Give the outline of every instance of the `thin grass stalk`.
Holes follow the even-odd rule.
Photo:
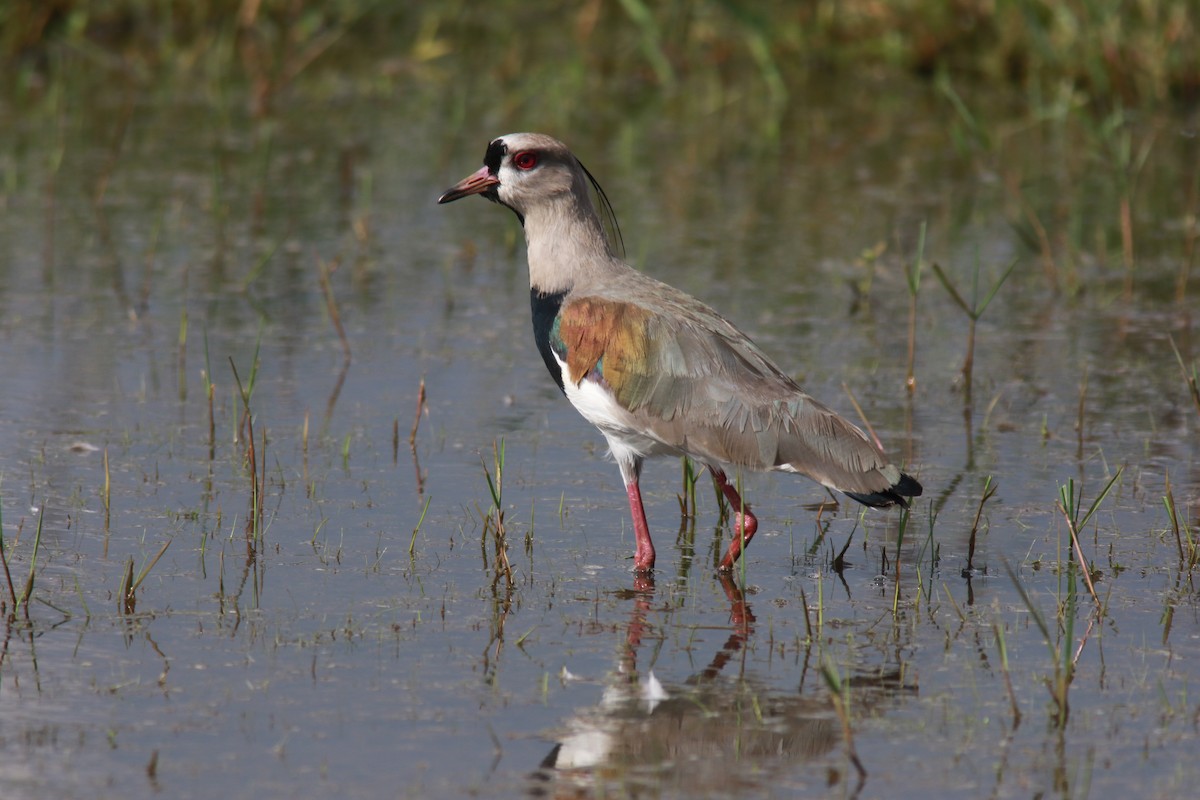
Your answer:
[[[265,426],[260,435],[261,444],[260,471],[257,478],[256,505],[256,541],[260,543],[265,532],[264,528],[265,516],[265,494],[268,440]]]
[[[258,259],[244,278],[241,287],[241,292],[246,293],[278,251],[282,246],[284,242],[284,237],[280,236]]]
[[[415,560],[415,544],[417,537],[427,513],[431,500],[431,496],[427,496],[417,523],[413,531],[408,552],[410,557],[410,561]]]
[[[1197,374],[1197,369],[1194,363],[1192,366],[1191,373],[1189,376],[1188,368],[1174,340],[1174,336],[1168,333],[1168,340],[1181,370],[1182,375],[1192,401],[1196,408],[1198,414],[1200,414],[1200,375]]]
[[[919,235],[916,257],[911,266],[905,270],[906,284],[910,296],[908,338],[908,363],[906,385],[907,391],[911,394],[915,392],[916,385],[915,370],[917,303],[924,257],[926,238],[926,223],[922,222]]]
[[[1090,572],[1087,562],[1080,545],[1078,533],[1071,516],[1060,502],[1058,506],[1066,520],[1072,544],[1073,553],[1076,558],[1086,585],[1098,608],[1102,607],[1101,603],[1096,592],[1090,576]]]
[[[239,426],[239,433],[248,421],[250,415],[249,404],[256,386],[257,374],[261,364],[260,359],[261,344],[265,326],[265,319],[260,321],[249,375],[244,388],[239,379],[237,387],[239,393],[242,397],[244,406],[243,417]]]
[[[204,344],[205,368],[204,373],[205,392],[207,401],[208,411],[209,457],[210,463],[215,457],[215,422],[214,405],[215,385],[212,380],[212,376],[207,331],[205,327],[203,338]]]
[[[1057,660],[1057,651],[1053,646],[1053,640],[1047,622],[1039,607],[1035,605],[1015,571],[1005,558],[1001,558],[1001,562],[1020,597],[1032,617],[1044,640],[1050,648],[1052,656]]]
[[[701,470],[697,470],[695,463],[691,458],[685,455],[681,457],[682,479],[681,493],[677,497],[680,506],[681,516],[686,520],[694,520],[697,515],[695,489]]]
[[[717,524],[718,528],[723,526],[728,522],[729,508],[728,503],[714,473],[710,473],[711,477],[711,482],[715,493],[718,510],[718,517]]]
[[[260,529],[262,512],[262,499],[258,476],[258,461],[253,426],[253,417],[250,407],[250,391],[244,387],[232,357],[229,361],[243,405],[245,426],[247,430],[245,455],[251,486],[251,518],[247,521],[245,529],[248,537],[247,546],[251,549],[258,541],[258,534]]]
[[[978,297],[980,268],[978,254],[976,254],[972,276],[971,300],[969,305],[937,262],[930,265],[933,272],[952,299],[968,318],[968,331],[966,353],[961,371],[963,377],[965,398],[967,405],[971,402],[977,323],[999,290],[1010,276],[1018,263],[1018,259],[1014,258],[998,279],[992,285],[982,301]]]
[[[1013,171],[1005,176],[1004,185],[1011,197],[1015,200],[1027,222],[1034,232],[1037,242],[1044,274],[1053,292],[1058,293],[1062,287],[1059,268],[1054,256],[1053,249],[1047,229],[1040,219],[1035,208],[1026,196],[1021,185],[1021,177]]]
[[[1056,671],[1056,690],[1055,694],[1056,710],[1056,723],[1060,729],[1065,728],[1069,718],[1069,706],[1068,695],[1073,676],[1076,660],[1072,656],[1070,645],[1074,640],[1074,629],[1078,606],[1078,583],[1071,574],[1075,568],[1073,564],[1068,567],[1067,600],[1064,618],[1063,644],[1060,648],[1061,663]],[[1082,568],[1083,575],[1087,575],[1087,568]],[[1088,580],[1089,589],[1095,594]]]
[[[938,515],[934,502],[931,498],[929,502],[928,532],[921,550],[918,554],[917,561],[921,561],[926,552],[930,554],[929,563],[929,573],[930,577],[927,595],[932,600],[933,579],[940,561],[940,546],[934,539],[934,531]]]
[[[1082,518],[1076,524],[1076,529],[1082,529],[1088,522],[1098,509],[1100,505],[1110,492],[1117,481],[1122,476],[1124,467],[1122,466],[1114,473],[1096,499],[1092,503]],[[1081,504],[1082,498],[1081,496],[1076,506],[1076,512]]]
[[[811,617],[806,595],[802,586],[800,590],[801,595],[802,607],[804,611],[804,617],[807,640],[807,643],[810,644],[815,641]]]
[[[188,329],[188,318],[186,302],[181,304],[180,317],[180,323],[177,347],[177,367],[179,400],[184,403],[187,398],[187,366],[186,362]],[[183,291],[186,298],[187,286],[187,274],[185,270]]]
[[[852,543],[854,535],[857,529],[856,525],[848,537],[842,548],[832,560],[831,565],[834,571],[840,575],[844,572],[845,566],[844,556],[848,551]]]
[[[827,658],[822,661],[820,671],[830,692],[830,696],[833,703],[835,712],[841,723],[848,757],[856,769],[859,776],[859,787],[860,789],[868,774],[863,766],[856,749],[850,717],[849,706],[850,702],[849,683],[842,680],[835,666]],[[851,796],[858,795],[856,790]]]
[[[103,504],[105,512],[105,523],[104,525],[106,533],[110,528],[111,508],[111,484],[110,467],[108,447],[106,445],[103,455],[104,482],[103,493]]]
[[[133,556],[128,556],[126,562],[125,567],[123,571],[118,594],[120,602],[120,611],[126,615],[133,614],[136,609],[136,593],[132,592],[132,587],[134,575],[134,565]]]
[[[1172,487],[1170,481],[1168,472],[1165,477],[1165,492],[1163,500],[1172,528],[1177,545],[1179,558],[1182,564],[1185,560],[1185,555],[1181,531],[1181,527],[1179,521]]]
[[[525,554],[530,558],[530,577],[532,578],[533,561],[532,563],[534,540],[534,536],[536,517],[536,508],[535,501],[531,500],[530,513],[530,522],[525,534],[524,541]]]
[[[998,490],[998,485],[992,482],[992,476],[988,475],[985,479],[983,490],[973,522],[969,538],[966,577],[973,571],[973,560],[976,547],[976,540],[983,510],[986,503]]]
[[[426,408],[426,388],[424,376],[422,376],[419,381],[417,401],[413,424],[410,431],[409,442],[410,447],[415,453],[415,442],[421,417]]]
[[[1077,435],[1077,458],[1082,459],[1084,439],[1085,416],[1089,371],[1088,366],[1085,363],[1080,385],[1079,397],[1077,411],[1077,419],[1075,427]]]
[[[1132,301],[1135,269],[1130,191],[1127,187],[1120,198],[1119,209],[1119,216],[1122,241],[1122,253],[1125,270],[1125,277],[1123,287],[1124,302],[1128,303]]]
[[[860,421],[870,436],[877,449],[883,452],[884,448],[881,441],[877,435],[852,391],[846,382],[843,381],[842,387],[859,417]]]
[[[901,589],[901,577],[902,547],[910,515],[910,510],[907,506],[901,509],[898,526],[896,546],[895,569],[895,582],[892,611],[894,616],[898,614],[899,600]]]
[[[0,563],[3,567],[11,605],[12,614],[15,614],[17,606],[17,599],[13,581],[9,566],[3,528],[2,509],[2,498],[0,498]]]
[[[1069,648],[1062,647],[1051,634],[1050,629],[1039,607],[1035,604],[1007,559],[1002,559],[1003,566],[1034,622],[1040,632],[1047,647],[1054,667],[1054,675],[1046,680],[1055,710],[1053,719],[1059,729],[1065,726],[1067,714],[1067,693],[1071,681],[1069,675],[1064,675],[1064,669],[1070,669],[1071,663]],[[1073,595],[1074,582],[1073,577],[1074,563],[1070,562],[1067,571],[1071,573],[1068,594],[1068,609]],[[1067,642],[1073,631],[1073,621],[1067,620]]]
[[[480,456],[492,501],[492,508],[485,519],[484,532],[485,541],[489,527],[493,533],[495,554],[493,559],[494,569],[493,589],[502,575],[505,579],[509,591],[514,585],[511,566],[507,552],[507,532],[505,527],[502,494],[505,457],[505,441],[502,437],[498,442],[493,442],[493,464],[495,472],[495,480],[482,456]]]
[[[996,649],[1000,654],[1000,669],[1004,677],[1004,686],[1008,691],[1008,707],[1013,710],[1013,731],[1021,727],[1021,706],[1016,700],[1016,693],[1013,689],[1013,677],[1008,668],[1008,645],[1004,639],[1004,627],[996,622],[991,627],[996,635]]]
[[[977,146],[984,151],[991,151],[994,147],[994,142],[987,128],[979,122],[977,118],[966,103],[953,87],[948,75],[944,72],[940,72],[935,80],[935,86],[948,100]]]
[[[22,593],[19,599],[19,603],[25,616],[28,617],[28,609],[35,582],[37,560],[40,549],[40,541],[42,536],[46,501],[43,499],[39,512],[38,523],[35,535],[28,576]],[[16,606],[13,608],[15,614]]]
[[[326,303],[327,310],[338,337],[343,350],[343,364],[349,364],[352,360],[352,353],[348,337],[341,320],[337,303],[332,288],[331,277],[340,264],[336,258],[331,264],[317,258],[319,283]]]
[[[135,593],[153,568],[158,562],[172,543],[173,539],[168,539],[163,544],[155,555],[143,567],[132,581],[129,588],[130,595]]]

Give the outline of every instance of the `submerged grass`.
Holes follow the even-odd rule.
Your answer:
[[[1168,335],[1168,340],[1180,368],[1188,394],[1198,414],[1200,414],[1200,373],[1198,373],[1197,363],[1193,361],[1190,365],[1186,363],[1177,346],[1173,336]]]
[[[417,537],[427,514],[431,500],[431,496],[427,496],[416,525],[413,530],[408,553],[411,560],[415,560],[415,550]]]
[[[28,610],[34,587],[37,570],[37,561],[41,545],[45,508],[45,500],[39,508],[38,522],[31,555],[28,574],[24,586],[18,594],[14,583],[9,564],[9,551],[4,539],[2,513],[0,513],[0,565],[2,565],[11,605],[1,604],[8,607],[7,618],[10,622],[15,619],[18,612],[22,612],[28,618]]]
[[[493,570],[493,589],[503,576],[507,587],[510,591],[515,583],[508,555],[508,546],[503,499],[503,477],[505,462],[505,442],[502,438],[493,444],[493,462],[491,470],[481,455],[480,457],[489,491],[491,505],[484,519],[483,537],[480,544],[484,549],[485,563],[487,559],[486,542],[490,532],[494,546],[494,552],[492,560]]]
[[[961,370],[964,387],[964,396],[966,404],[970,405],[972,401],[972,386],[975,355],[977,323],[999,290],[1011,275],[1019,260],[1014,258],[992,285],[981,301],[979,297],[979,287],[980,267],[978,254],[976,254],[972,276],[970,298],[969,304],[941,267],[936,262],[931,265],[933,272],[952,299],[968,318],[968,327],[966,352]]]
[[[245,430],[245,435],[239,435],[239,440],[244,443],[244,456],[246,469],[250,482],[250,507],[246,527],[247,547],[256,548],[262,541],[266,462],[265,456],[266,442],[266,432],[262,433],[262,452],[256,447],[254,428],[254,415],[251,409],[251,398],[257,373],[257,350],[249,381],[244,385],[238,373],[236,365],[230,356],[230,364],[243,409],[242,423],[239,427],[239,431]],[[259,468],[260,461],[262,465],[261,474]]]
[[[1086,561],[1079,538],[1079,533],[1092,517],[1101,503],[1110,492],[1123,472],[1123,466],[1115,472],[1098,496],[1081,516],[1083,497],[1082,489],[1076,494],[1074,478],[1069,479],[1067,484],[1060,486],[1058,508],[1067,523],[1073,552],[1078,561],[1081,576],[1098,609],[1102,609],[1103,605],[1095,590],[1093,579],[1094,567]]]
[[[16,590],[9,566],[8,551],[4,541],[2,513],[0,516],[0,564],[2,564],[11,604],[7,617],[9,621],[14,619],[19,611],[28,617],[29,602],[32,598],[37,568],[37,561],[40,549],[42,536],[45,510],[45,500],[39,508],[38,522],[31,555],[28,574],[24,585],[19,594]]]
[[[132,556],[128,558],[119,589],[118,596],[120,604],[120,609],[123,614],[133,614],[136,610],[137,591],[155,565],[156,565],[171,544],[172,540],[168,539],[163,544],[155,555],[134,575],[134,560]]]
[[[1163,500],[1177,547],[1180,565],[1190,573],[1200,562],[1200,539],[1193,530],[1187,519],[1183,518],[1178,508],[1175,498],[1169,475],[1165,479],[1165,491]]]
[[[16,593],[9,565],[8,556],[8,552],[5,540],[3,525],[3,509],[2,498],[0,498],[0,564],[3,568],[10,604],[8,607],[14,615],[17,608],[17,600]]]
[[[1059,574],[1060,579],[1054,624],[1050,623],[1007,559],[1003,560],[1004,567],[1022,602],[1030,614],[1048,649],[1053,667],[1052,674],[1045,679],[1051,700],[1051,724],[1060,733],[1065,731],[1070,715],[1069,695],[1076,668],[1094,626],[1108,612],[1095,591],[1091,567],[1084,556],[1079,540],[1079,532],[1092,518],[1123,473],[1123,468],[1116,471],[1087,510],[1083,511],[1083,492],[1077,491],[1073,478],[1060,487],[1057,507],[1065,518],[1070,536],[1072,553],[1060,567]],[[1096,604],[1086,628],[1076,644],[1076,625],[1079,615],[1079,585],[1081,581]],[[1019,709],[1010,689],[1010,701],[1014,714],[1014,726],[1020,718]],[[1001,649],[1003,659],[1007,664],[1007,654],[1002,635],[998,635],[998,645]]]
[[[1066,727],[1069,716],[1069,691],[1074,675],[1075,662],[1071,657],[1071,646],[1074,640],[1074,630],[1077,608],[1077,587],[1074,562],[1068,562],[1067,577],[1067,595],[1065,603],[1060,603],[1057,623],[1053,634],[1040,607],[1035,603],[1011,565],[1005,560],[1004,567],[1021,599],[1041,634],[1050,654],[1054,674],[1045,680],[1052,701],[1051,722],[1059,731]]]
[[[991,475],[986,477],[971,528],[968,541],[967,564],[963,571],[963,577],[970,577],[975,570],[974,559],[979,531],[985,505],[996,493],[999,487],[993,480]]]

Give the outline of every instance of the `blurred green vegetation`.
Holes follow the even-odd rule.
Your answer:
[[[101,212],[110,180],[153,154],[174,158],[184,174],[211,175],[210,203],[219,254],[247,197],[257,231],[267,208],[302,213],[318,176],[335,174],[337,195],[349,198],[374,173],[373,142],[429,142],[451,178],[485,137],[514,128],[559,133],[602,168],[632,207],[660,205],[679,231],[721,206],[741,211],[714,246],[728,247],[727,264],[743,264],[742,235],[769,218],[779,228],[807,224],[811,243],[845,229],[812,210],[864,194],[856,176],[869,173],[874,190],[895,198],[893,216],[871,241],[895,240],[895,252],[912,251],[899,239],[929,221],[934,249],[963,230],[973,241],[983,208],[997,208],[1051,289],[1074,294],[1101,283],[1127,299],[1146,291],[1184,303],[1195,293],[1193,273],[1200,256],[1200,139],[1194,134],[1200,99],[1200,3],[1195,0],[810,0],[799,2],[640,0],[387,2],[356,0],[0,0],[0,163],[0,208],[26,190],[52,197],[77,185]],[[657,179],[674,190],[645,198],[645,154],[655,154]],[[296,166],[332,157],[337,165],[302,180]],[[163,204],[171,188],[155,180],[147,191]],[[750,259],[764,267],[790,258],[783,252]],[[780,178],[803,164],[805,181]],[[630,240],[670,242],[660,232]],[[353,240],[369,240],[364,222]]]
[[[1061,93],[1064,83],[1105,113],[1115,107],[1147,107],[1166,102],[1195,102],[1200,93],[1200,53],[1197,0],[894,0],[811,0],[804,2],[589,0],[568,4],[553,2],[384,2],[369,0],[3,0],[0,4],[0,64],[12,88],[35,91],[53,77],[55,61],[63,51],[79,54],[140,81],[177,81],[218,74],[246,85],[252,109],[263,112],[302,75],[338,73],[367,59],[376,77],[408,76],[434,82],[455,56],[492,71],[497,80],[565,69],[586,75],[587,84],[668,92],[704,73],[751,81],[770,106],[786,105],[791,85],[835,72],[903,73],[1002,83],[1037,98]]]

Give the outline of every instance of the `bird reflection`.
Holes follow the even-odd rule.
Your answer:
[[[681,790],[689,794],[737,793],[802,760],[812,759],[832,750],[841,741],[841,728],[826,694],[782,693],[744,673],[743,653],[754,632],[756,619],[741,590],[727,574],[720,581],[730,605],[730,634],[705,667],[680,684],[659,682],[652,671],[638,672],[638,650],[651,628],[647,620],[654,597],[654,582],[640,576],[629,594],[632,602],[625,643],[617,672],[608,680],[600,704],[580,711],[566,722],[563,735],[533,775],[529,794],[539,797],[584,797],[607,794],[614,786]]]

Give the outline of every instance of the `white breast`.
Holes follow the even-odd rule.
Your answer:
[[[585,419],[597,427],[604,434],[614,458],[620,464],[634,459],[662,455],[682,455],[683,452],[661,441],[639,426],[634,416],[619,404],[609,389],[600,382],[586,378],[576,384],[570,380],[566,363],[556,352],[554,356],[564,377],[564,390],[567,398]]]

